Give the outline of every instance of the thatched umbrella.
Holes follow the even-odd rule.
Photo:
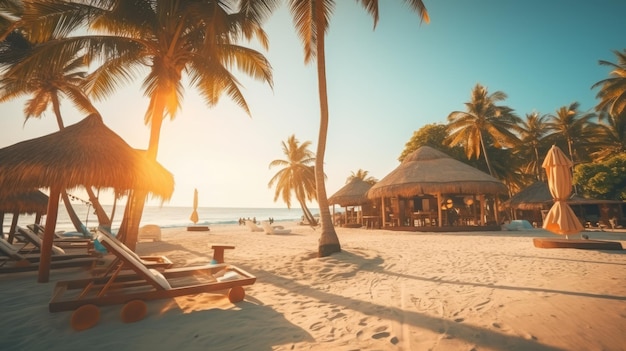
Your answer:
[[[503,207],[524,210],[540,210],[545,208],[553,203],[553,198],[547,184],[541,181],[539,181],[532,184],[502,203]]]
[[[424,194],[432,194],[437,195],[439,204],[441,201],[441,194],[465,194],[469,195],[480,194],[499,194],[508,192],[506,185],[499,180],[473,167],[452,158],[443,152],[427,146],[423,146],[407,156],[399,166],[373,186],[368,192],[368,198],[372,199],[397,196],[409,197]],[[441,212],[438,217],[441,218]]]
[[[359,178],[353,178],[344,186],[331,196],[328,200],[330,205],[334,205],[336,204],[342,207],[355,206],[360,206],[372,201],[367,197],[367,193],[372,186],[372,185]],[[345,219],[347,222],[348,217],[346,209]]]
[[[48,135],[25,141],[0,149],[0,189],[17,189],[50,188],[50,198],[47,214],[43,246],[38,282],[48,282],[49,276],[50,254],[57,216],[59,195],[61,191],[79,187],[113,188],[119,192],[132,189],[146,191],[164,199],[169,199],[173,193],[174,185],[173,175],[156,162],[149,160],[144,153],[132,148],[120,137],[104,125],[100,116],[92,114],[80,122]]]
[[[36,214],[36,222],[39,222],[42,215],[46,214],[49,196],[38,190],[32,190],[19,193],[12,193],[3,191],[0,195],[0,235],[3,229],[4,215],[6,213],[13,213],[13,218],[10,230],[9,240],[11,241],[17,225],[18,218],[20,214]]]
[[[367,198],[367,193],[372,186],[372,185],[359,178],[353,178],[353,179],[331,196],[328,200],[330,205],[335,204],[339,205],[343,207],[357,205],[361,205],[370,201],[368,197]]]

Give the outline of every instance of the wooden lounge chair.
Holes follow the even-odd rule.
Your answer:
[[[120,261],[114,273],[108,277],[63,281],[57,282],[49,305],[50,312],[75,310],[72,317],[73,327],[78,330],[89,328],[96,324],[99,314],[97,306],[124,304],[121,317],[125,321],[137,321],[144,318],[147,308],[144,301],[228,290],[228,298],[233,303],[241,301],[246,296],[242,286],[255,284],[256,277],[243,270],[229,264],[219,264],[171,269],[161,272],[148,268],[107,236],[98,233],[95,238],[110,252],[119,257]],[[134,274],[122,274],[124,269],[131,269]]]
[[[124,250],[130,255],[134,256],[134,258],[149,268],[164,268],[164,269],[173,267],[173,263],[170,259],[165,256],[156,255],[146,256],[147,255],[140,256],[138,255],[121,242],[111,233],[103,228],[99,227],[97,230],[97,234],[107,237],[111,241],[112,241],[118,246],[120,250]],[[113,261],[109,267],[115,267],[115,265],[119,259],[117,256]]]
[[[72,250],[75,255],[79,252],[85,251],[85,255],[91,255],[95,254],[94,249],[93,241],[89,239],[72,239],[70,240],[53,240],[53,254],[57,253],[66,254],[65,250]],[[39,251],[41,248],[43,239],[37,234],[30,229],[18,226],[16,229],[18,235],[23,241],[28,243],[35,247]]]
[[[266,234],[286,234],[291,233],[291,229],[285,229],[284,227],[280,226],[274,226],[270,225],[270,223],[266,221],[263,221],[262,224],[264,230]]]
[[[23,254],[19,252],[19,248],[15,247],[3,238],[0,238],[0,273],[9,273],[29,271],[34,271],[38,270],[40,259],[40,254]],[[94,267],[98,262],[98,257],[92,256],[81,256],[77,257],[72,255],[58,255],[51,255],[51,268],[84,267]]]

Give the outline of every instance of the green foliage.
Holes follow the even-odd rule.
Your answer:
[[[413,133],[413,135],[409,141],[405,145],[405,147],[398,159],[401,162],[407,156],[416,150],[423,146],[429,146],[444,152],[445,153],[456,159],[466,161],[466,157],[464,157],[464,150],[460,147],[450,147],[444,144],[444,140],[448,137],[447,125],[438,124],[437,122],[432,124],[428,124]]]
[[[574,181],[577,185],[583,196],[598,199],[622,200],[626,199],[626,153],[622,153],[610,158],[603,162],[583,164],[576,167],[574,174]]]

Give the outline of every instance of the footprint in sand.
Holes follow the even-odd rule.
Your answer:
[[[374,339],[378,339],[385,338],[390,336],[390,333],[388,332],[382,332],[372,335],[373,340]]]
[[[324,325],[322,322],[318,322],[313,324],[308,328],[311,330],[316,331],[321,329],[325,326]]]
[[[458,318],[454,319],[454,322],[460,323],[464,321],[464,318]]]

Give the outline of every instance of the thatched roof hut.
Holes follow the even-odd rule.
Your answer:
[[[367,192],[372,186],[372,185],[359,178],[353,178],[353,179],[331,196],[328,200],[331,205],[336,204],[343,207],[361,205],[370,201],[367,196]]]
[[[502,203],[503,207],[524,210],[537,210],[546,209],[554,203],[553,197],[546,182],[537,181],[511,197],[511,198]],[[566,203],[573,205],[618,204],[623,202],[618,200],[608,200],[590,199],[574,194],[573,193]]]
[[[455,159],[438,150],[424,145],[406,157],[400,165],[371,188],[368,193],[368,198],[373,199],[377,198],[398,196],[409,197],[421,194],[435,194],[439,193],[458,194],[492,194],[507,193],[507,187],[499,180],[477,169]]]

